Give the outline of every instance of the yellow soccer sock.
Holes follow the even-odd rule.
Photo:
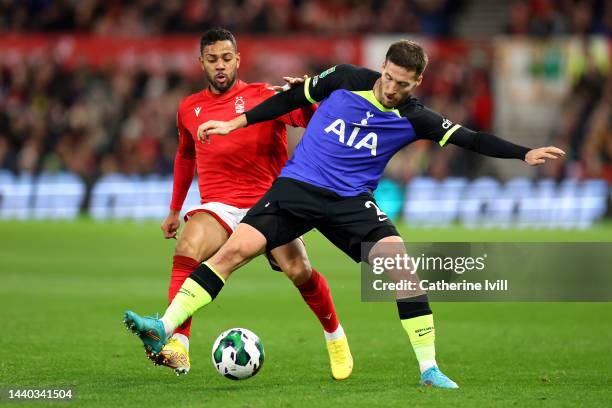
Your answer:
[[[169,335],[188,318],[201,308],[212,302],[216,297],[224,285],[224,279],[218,274],[206,263],[202,263],[185,281],[166,310],[163,317],[161,318],[167,335]]]
[[[435,359],[435,329],[432,314],[430,314],[402,320],[401,319],[402,326],[407,333],[419,364],[422,372],[436,364]]]
[[[401,323],[409,338],[419,364],[420,370],[422,372],[436,365],[435,356],[435,330],[433,318],[426,293],[415,297],[401,299],[397,299],[397,303],[398,311]]]

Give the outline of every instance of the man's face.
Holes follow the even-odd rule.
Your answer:
[[[218,93],[223,93],[232,87],[236,80],[238,68],[240,64],[240,55],[229,40],[219,41],[205,47],[199,59],[202,69],[205,73],[213,92]]]
[[[393,108],[409,96],[412,92],[422,82],[422,75],[417,77],[415,71],[410,71],[387,60],[383,65],[381,79],[379,82],[378,94],[380,95],[382,105],[387,108]]]

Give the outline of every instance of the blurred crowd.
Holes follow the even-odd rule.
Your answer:
[[[0,54],[0,168],[16,173],[67,170],[78,174],[91,183],[104,174],[115,172],[126,174],[171,174],[176,146],[175,114],[180,98],[205,87],[204,77],[190,77],[160,65],[151,70],[115,65],[94,69],[85,66],[67,67],[49,55],[15,60]],[[0,0],[0,32],[43,31],[89,32],[107,36],[124,35],[144,36],[187,31],[200,32],[211,25],[224,26],[240,33],[302,31],[332,34],[340,32],[421,32],[437,35],[449,35],[452,18],[465,2],[440,0],[312,0],[233,0],[220,2],[207,0],[136,0],[131,2],[92,0]],[[587,59],[582,70],[573,74],[573,88],[566,98],[558,127],[551,136],[551,143],[566,147],[569,159],[546,167],[547,175],[556,178],[605,177],[612,182],[612,79],[607,70]],[[456,123],[487,132],[493,132],[492,55],[481,47],[470,47],[466,54],[448,55],[441,53],[431,58],[426,74],[428,79],[417,89],[417,96],[426,104]],[[515,34],[552,35],[567,33],[610,33],[612,0],[522,0],[513,3],[506,32]],[[443,149],[426,142],[418,142],[398,154],[387,167],[387,176],[401,182],[418,175],[428,174],[440,179],[450,175],[476,176],[483,173],[481,157],[451,146]],[[269,80],[267,65],[260,69],[256,66],[241,78],[254,81]],[[327,67],[320,62],[304,64],[313,75]],[[330,65],[344,61],[328,61]]]
[[[575,34],[580,35],[596,34],[612,37],[612,1],[608,0],[519,0],[512,4],[509,14],[509,18],[504,33],[515,35],[545,36]]]
[[[179,100],[197,87],[188,78],[169,72],[154,73],[113,67],[98,71],[82,67],[74,70],[66,70],[48,57],[34,61],[21,61],[16,65],[0,65],[0,167],[17,173],[66,170],[79,174],[86,180],[92,181],[102,173],[115,172],[134,174],[152,172],[171,173],[176,145],[175,117]]]
[[[605,179],[612,184],[612,75],[610,75],[610,63],[598,63],[593,54],[586,52],[584,61],[580,61],[580,74],[575,80],[570,92],[566,95],[560,116],[561,118],[551,136],[551,142],[564,147],[570,153],[565,163],[556,163],[545,168],[548,172],[548,176],[558,179],[565,177],[580,179],[600,177]]]
[[[319,34],[398,32],[444,36],[453,35],[454,22],[467,3],[480,0],[240,0],[136,0],[132,1],[110,0],[0,0],[0,31],[46,31],[85,32],[108,36],[145,36],[168,33],[199,32],[213,26],[223,26],[236,32],[269,33],[304,32]],[[511,7],[506,26],[500,28],[500,32],[522,35],[597,34],[612,35],[612,2],[608,0],[517,0]]]
[[[236,32],[263,33],[307,32],[321,34],[380,32],[421,32],[433,35],[449,35],[453,17],[464,0],[263,0],[136,0],[132,1],[106,0],[0,0],[0,31],[70,31],[85,32],[108,36],[122,35],[145,36],[166,33],[189,32],[200,32],[213,26],[222,26]]]
[[[56,63],[49,55],[10,64],[0,58],[0,168],[8,169],[15,173],[66,170],[78,174],[90,182],[107,173],[116,172],[127,174],[171,174],[177,139],[175,125],[176,109],[181,98],[202,88],[206,84],[203,76],[194,78],[158,69],[150,73],[137,68],[128,69],[111,66],[98,70],[82,67],[72,70]],[[488,66],[474,67],[466,57],[458,59],[433,59],[428,69],[428,76],[437,80],[424,82],[419,91],[419,96],[434,109],[444,112],[453,120],[479,129],[490,130],[492,125],[492,99]],[[431,145],[424,143],[400,153],[389,168],[389,176],[401,180],[430,171],[441,177],[450,172],[467,174],[466,163],[474,162],[462,160],[457,151],[452,149],[431,149]],[[310,69],[311,73],[319,72],[324,68],[314,65]],[[241,77],[249,81],[253,76],[246,74]]]
[[[15,173],[67,170],[77,174],[90,183],[104,174],[116,172],[130,175],[155,173],[171,175],[177,139],[175,125],[176,109],[181,98],[206,86],[203,76],[192,77],[162,69],[147,71],[137,68],[128,69],[113,65],[98,70],[81,66],[73,69],[57,64],[51,56],[44,56],[10,63],[0,57],[0,169],[7,169]],[[612,181],[612,80],[605,69],[587,60],[564,104],[562,118],[551,138],[551,144],[562,146],[569,152],[568,159],[546,167],[547,175],[558,179],[569,176],[574,178],[605,177]],[[417,96],[426,104],[456,123],[487,132],[493,132],[494,102],[492,92],[490,57],[483,57],[484,50],[472,45],[467,53],[444,58],[432,57],[426,73],[427,78],[417,90]],[[440,179],[450,175],[473,177],[483,174],[482,157],[451,145],[443,149],[428,142],[416,142],[396,155],[387,168],[387,176],[402,183],[424,173]],[[320,72],[323,67],[311,65],[310,73]],[[257,80],[245,73],[241,77],[247,80]]]

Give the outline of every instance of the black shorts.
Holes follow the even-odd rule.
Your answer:
[[[399,235],[394,225],[378,207],[372,195],[365,192],[357,196],[343,197],[332,191],[289,178],[279,177],[264,196],[251,208],[242,221],[254,227],[267,238],[267,251],[292,241],[314,228],[318,229],[327,239],[357,262],[367,259],[367,252],[362,257],[361,242],[375,242],[389,236]]]

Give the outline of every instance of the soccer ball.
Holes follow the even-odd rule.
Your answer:
[[[212,362],[218,372],[222,375],[233,380],[240,380],[249,378],[253,376],[260,370],[264,360],[264,349],[259,337],[249,330],[242,328],[234,328],[223,332],[218,336],[213,345],[212,350]]]

